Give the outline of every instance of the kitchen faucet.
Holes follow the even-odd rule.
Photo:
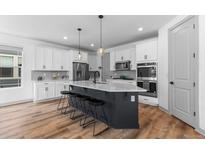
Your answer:
[[[93,84],[94,82],[96,85],[96,80],[97,76],[96,78],[97,73],[100,73],[98,71],[94,71],[94,77]]]

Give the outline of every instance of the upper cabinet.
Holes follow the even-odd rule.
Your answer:
[[[136,57],[135,59],[136,52],[135,45],[131,44],[132,45],[126,46],[116,47],[112,49],[109,50],[110,54],[110,69],[111,71],[115,71],[115,63],[121,61],[128,61],[128,59],[131,63],[130,64],[130,69],[132,70],[136,70]]]
[[[157,38],[153,38],[155,39],[150,39],[138,42],[136,45],[136,62],[149,61],[156,61],[157,59]]]
[[[43,47],[38,47],[36,48],[35,57],[35,63],[34,70],[55,70],[68,71],[70,69],[69,66],[70,56],[69,51],[66,50],[41,46]]]
[[[38,47],[37,49],[36,47],[35,58],[35,70],[51,70],[52,68],[52,48],[46,47]]]

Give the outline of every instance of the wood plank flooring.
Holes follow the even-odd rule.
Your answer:
[[[110,129],[102,134],[96,137],[92,137],[92,126],[84,129],[79,126],[79,121],[75,121],[71,120],[67,115],[63,115],[58,111],[56,109],[58,100],[41,103],[28,103],[9,106],[0,108],[0,138],[26,138],[30,139],[35,138],[75,138],[73,139],[100,138],[118,139],[120,138],[125,139],[152,138],[156,139],[171,138],[181,138],[183,139],[190,138],[188,139],[197,138],[201,139],[205,137],[196,132],[192,127],[162,111],[157,107],[153,107],[148,105],[140,104],[139,107],[140,129]],[[101,123],[97,123],[97,130],[101,129],[105,126]]]

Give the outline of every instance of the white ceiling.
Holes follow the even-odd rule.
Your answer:
[[[23,16],[8,16],[0,15],[0,32],[7,33],[40,40],[61,44],[72,47],[78,47],[78,35],[77,28],[80,27],[82,28],[81,37],[81,44],[82,48],[90,50],[96,50],[99,46],[99,21],[98,16],[90,15],[59,15],[61,16],[53,15],[47,16],[43,15],[37,16],[29,16],[31,15]],[[170,15],[105,15],[103,21],[103,48],[109,48],[117,45],[135,41],[141,39],[149,37],[156,36],[159,28],[170,20],[176,16]],[[137,31],[139,27],[143,27],[145,29],[141,32]],[[63,39],[64,35],[68,37],[68,41]],[[93,48],[89,45],[94,42],[95,46]]]

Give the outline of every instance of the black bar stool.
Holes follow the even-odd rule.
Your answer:
[[[78,118],[82,118],[80,117],[85,116],[85,110],[86,112],[85,106],[86,100],[90,98],[87,96],[82,95],[78,94],[76,94],[75,100],[72,102],[74,102],[73,106],[75,109],[73,113],[70,118],[74,120]],[[81,113],[75,116],[75,113],[79,111]]]
[[[75,94],[69,91],[61,91],[60,94],[61,92],[61,97],[58,104],[57,109],[58,110],[62,111],[60,112],[65,114],[68,113],[67,110],[70,106],[71,103],[72,105],[72,99],[71,98],[76,96],[75,95]],[[70,101],[69,99],[70,98]]]
[[[93,136],[96,136],[104,132],[109,129],[109,124],[108,119],[105,113],[104,108],[105,103],[104,101],[92,98],[88,98],[90,99],[87,99],[88,105],[89,103],[89,108],[87,114],[93,117],[94,119],[94,120],[90,122],[86,125],[84,125],[84,128],[91,124],[93,124]],[[99,132],[97,134],[95,131],[96,122],[99,121],[100,121],[106,124],[108,126]]]

